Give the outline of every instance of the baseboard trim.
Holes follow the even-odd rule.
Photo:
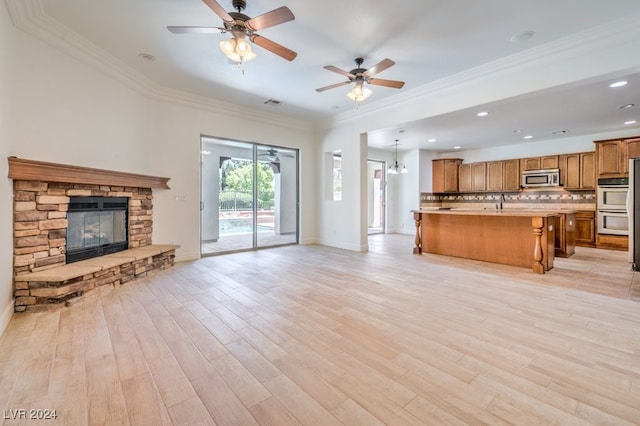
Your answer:
[[[362,245],[356,245],[346,244],[338,242],[326,240],[319,240],[317,244],[343,249],[347,250],[360,252],[364,252],[368,251],[368,244]]]
[[[176,254],[175,261],[176,262],[180,262],[197,260],[201,258],[201,254],[198,252],[194,252],[190,253],[184,253]]]

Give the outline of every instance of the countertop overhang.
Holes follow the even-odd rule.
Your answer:
[[[496,216],[519,217],[547,217],[556,216],[560,214],[570,214],[576,212],[573,210],[551,210],[535,209],[527,210],[505,209],[501,210],[491,209],[448,209],[434,208],[432,209],[426,209],[412,210],[413,213],[435,214],[450,215],[461,215],[484,216]]]

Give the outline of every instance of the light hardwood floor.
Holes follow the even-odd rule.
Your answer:
[[[57,419],[38,424],[225,425],[270,424],[274,425],[479,424],[640,424],[640,411],[640,277],[628,269],[625,253],[578,248],[575,257],[557,260],[555,269],[541,276],[526,269],[431,255],[414,256],[412,236],[371,235],[368,254],[316,246],[293,246],[207,258],[184,264],[110,291],[88,293],[83,302],[55,313],[16,314],[0,341],[0,404],[5,418],[30,409],[56,409]],[[28,420],[1,419],[7,425],[35,423]]]

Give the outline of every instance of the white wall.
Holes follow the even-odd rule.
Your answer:
[[[317,149],[317,159],[324,159],[326,153],[341,151],[342,157],[342,185],[343,191],[341,200],[333,200],[329,199],[326,186],[330,180],[328,176],[330,170],[323,166],[321,170],[320,182],[317,193],[319,199],[318,218],[318,243],[358,251],[367,250],[367,203],[366,180],[367,156],[366,135],[362,135],[353,129],[338,128],[326,131],[319,135],[320,144]]]
[[[7,178],[8,170],[8,165],[6,158],[11,155],[11,149],[14,139],[13,111],[12,106],[14,85],[12,85],[14,73],[13,64],[17,60],[15,47],[13,43],[14,31],[5,7],[0,6],[0,201],[0,337],[6,327],[13,313],[13,286],[12,281],[13,269],[13,232],[12,213],[13,209],[12,186],[11,180]]]

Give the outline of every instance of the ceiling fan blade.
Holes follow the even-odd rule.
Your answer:
[[[281,7],[266,13],[245,21],[245,26],[254,31],[260,30],[294,20],[295,17],[289,8],[285,6]]]
[[[376,74],[381,72],[395,64],[395,62],[387,58],[383,60],[374,66],[370,68],[365,72],[362,74],[366,77],[371,77]]]
[[[224,28],[218,27],[209,27],[187,26],[168,26],[167,28],[171,33],[178,34],[204,34],[219,33],[225,30]]]
[[[331,65],[327,65],[329,66],[325,66],[324,69],[335,72],[349,78],[350,79],[354,79],[356,76],[353,74],[349,72],[343,70]]]
[[[370,84],[400,89],[403,87],[405,83],[401,81],[390,80],[375,78],[371,78],[366,81]]]
[[[252,34],[250,37],[251,41],[257,45],[289,61],[291,61],[297,57],[297,53],[285,47],[266,38],[256,34]]]
[[[203,0],[204,3],[220,17],[223,21],[231,24],[235,22],[234,18],[218,3],[214,0]]]
[[[350,84],[352,82],[350,81],[346,81],[344,82],[343,82],[331,85],[316,89],[317,92],[322,92],[331,89],[339,87]]]

